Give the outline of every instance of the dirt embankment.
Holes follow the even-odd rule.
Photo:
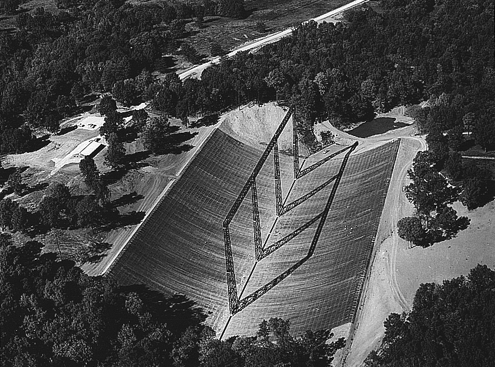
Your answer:
[[[132,211],[145,212],[147,216],[166,194],[192,160],[199,152],[206,141],[213,131],[221,126],[222,130],[233,133],[236,138],[252,146],[264,148],[287,111],[271,103],[261,106],[241,107],[227,113],[222,116],[217,124],[206,127],[188,129],[184,131],[194,136],[186,142],[192,148],[177,154],[169,154],[148,159],[152,164],[135,171],[132,175],[127,175],[113,186],[113,192],[124,195],[133,192],[142,196],[141,200],[123,209],[127,212]],[[129,240],[140,226],[136,225],[113,230],[108,234],[105,241],[113,246],[98,264],[87,264],[82,267],[89,275],[100,275],[106,273],[121,253]],[[292,123],[289,121],[282,141],[292,141]],[[141,149],[135,146],[128,146],[128,154],[135,153]],[[284,146],[289,146],[287,142]]]
[[[227,113],[222,118],[221,129],[225,132],[242,142],[251,146],[263,148],[268,144],[289,109],[276,106],[276,103],[268,103],[263,105],[259,105],[243,106]],[[284,150],[292,150],[292,125],[293,121],[291,116],[279,139],[279,149]]]
[[[488,203],[485,207],[469,211],[459,203],[453,204],[459,216],[467,216],[471,221],[469,228],[459,233],[457,237],[434,245],[428,248],[412,247],[397,235],[397,220],[414,214],[414,207],[408,201],[402,189],[410,182],[407,172],[417,151],[426,149],[424,138],[415,135],[413,127],[406,127],[363,140],[366,145],[393,136],[403,138],[390,185],[376,240],[378,246],[372,269],[362,300],[356,320],[352,343],[347,349],[339,365],[349,367],[362,366],[367,355],[380,344],[385,331],[383,323],[391,312],[400,313],[411,309],[414,295],[420,284],[430,282],[440,283],[446,280],[466,274],[479,263],[495,268],[495,230],[493,213],[495,209],[495,202]],[[398,118],[404,111],[397,110]]]

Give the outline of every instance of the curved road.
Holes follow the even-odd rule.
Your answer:
[[[240,52],[250,51],[266,45],[272,43],[279,41],[282,38],[292,34],[292,27],[283,31],[278,32],[256,40],[249,44],[238,48],[224,56],[230,58]],[[221,57],[215,57],[210,61],[192,68],[179,74],[179,78],[182,80],[192,77],[200,77],[202,72],[207,68],[220,62]],[[370,0],[355,0],[345,5],[319,16],[308,21],[320,22],[328,18],[369,1]]]

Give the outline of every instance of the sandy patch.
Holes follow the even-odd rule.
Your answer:
[[[408,303],[412,304],[415,292],[421,283],[434,282],[439,283],[452,278],[468,274],[470,270],[478,264],[486,265],[491,268],[495,268],[495,221],[494,216],[495,200],[482,207],[469,212],[461,203],[455,203],[454,207],[460,216],[467,216],[471,221],[470,226],[465,230],[459,233],[456,238],[436,244],[425,249],[419,247],[409,248],[403,243],[399,248],[397,254],[397,282]]]
[[[223,131],[234,137],[242,142],[251,146],[259,146],[262,150],[268,144],[287,112],[289,108],[283,108],[272,102],[260,106],[258,105],[244,106],[235,109],[223,115],[220,120],[222,123],[221,127]],[[293,121],[291,117],[279,138],[279,149],[292,151],[293,141],[292,125]]]
[[[420,139],[404,137],[401,142],[383,211],[381,220],[375,241],[378,245],[368,281],[362,295],[362,299],[344,356],[342,365],[349,366],[360,366],[370,351],[378,346],[384,332],[383,322],[391,312],[401,312],[410,308],[397,284],[396,267],[397,248],[400,240],[396,233],[396,224],[401,213],[401,209],[408,203],[401,189],[408,179],[407,172],[417,151],[425,148],[424,144]]]

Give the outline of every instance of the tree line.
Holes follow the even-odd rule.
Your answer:
[[[415,295],[411,312],[399,314],[393,313],[385,320],[385,334],[379,350],[371,353],[364,364],[369,367],[378,367],[399,366],[403,367],[422,366],[426,367],[441,366],[458,367],[473,366],[484,367],[492,366],[495,355],[495,325],[493,321],[495,306],[495,271],[484,265],[477,265],[468,275],[444,281],[443,284],[427,283],[420,286]]]
[[[297,106],[301,128],[309,129],[316,120],[327,119],[339,127],[372,118],[375,111],[385,111],[399,104],[408,105],[429,99],[430,104],[420,125],[422,131],[437,130],[446,131],[469,128],[476,142],[486,148],[493,148],[495,134],[483,133],[495,131],[491,113],[495,106],[490,92],[495,87],[493,27],[493,5],[490,1],[476,0],[465,2],[450,0],[435,3],[430,0],[418,0],[413,2],[381,1],[382,11],[378,12],[367,6],[346,12],[344,22],[332,24],[310,22],[296,28],[292,35],[253,54],[241,53],[205,70],[200,80],[187,80],[181,84],[172,80],[158,84],[152,101],[155,108],[168,114],[179,117],[197,114],[206,114],[252,101],[263,102],[280,99]]]
[[[487,149],[495,144],[495,130],[491,114],[495,108],[494,102],[489,96],[495,85],[495,73],[493,67],[493,4],[487,0],[448,0],[436,3],[432,0],[417,0],[410,2],[382,0],[380,13],[367,6],[346,12],[344,22],[333,24],[309,22],[294,29],[293,35],[252,54],[241,53],[205,70],[200,80],[187,80],[182,83],[173,74],[158,82],[151,75],[163,53],[182,52],[194,60],[198,54],[183,40],[187,35],[184,22],[187,17],[219,10],[206,1],[195,7],[182,3],[174,7],[165,3],[136,5],[115,1],[102,0],[71,3],[56,16],[40,8],[32,14],[24,13],[17,17],[18,31],[0,36],[2,76],[0,83],[2,94],[0,113],[3,152],[20,152],[28,149],[31,129],[41,126],[56,132],[61,117],[71,114],[89,93],[112,92],[117,101],[127,105],[149,99],[157,110],[183,119],[188,116],[214,113],[252,101],[260,102],[283,100],[296,106],[302,132],[310,130],[316,120],[328,119],[337,126],[345,126],[353,122],[371,119],[376,111],[385,111],[399,104],[412,104],[422,100],[432,101],[419,124],[425,133],[432,129],[446,131],[469,128],[475,141]]]

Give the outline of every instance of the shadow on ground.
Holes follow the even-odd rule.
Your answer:
[[[190,127],[195,128],[205,126],[210,126],[216,124],[219,120],[219,114],[210,114],[212,115],[205,116],[190,124]]]
[[[22,196],[24,196],[30,194],[34,192],[40,191],[45,189],[50,185],[46,182],[42,182],[44,183],[37,183],[37,184],[33,186],[27,187],[26,188],[22,194]]]
[[[112,244],[106,243],[107,242],[103,242],[101,243],[96,243],[92,244],[88,250],[87,257],[84,261],[86,263],[98,263],[106,254],[112,247]]]
[[[126,293],[131,292],[137,293],[142,300],[149,306],[154,314],[159,315],[165,320],[167,320],[167,329],[176,332],[182,332],[192,326],[198,325],[206,319],[206,315],[203,309],[194,302],[183,295],[178,294],[172,295],[166,295],[160,291],[153,290],[142,284],[121,286],[121,290]]]
[[[62,128],[57,134],[54,135],[60,136],[64,135],[72,131],[77,129],[78,127],[77,125],[73,125],[71,126],[66,127]]]
[[[144,198],[144,196],[140,194],[139,194],[135,191],[132,192],[124,195],[117,199],[112,202],[111,201],[111,206],[114,208],[135,203],[139,200]]]
[[[387,117],[381,117],[368,122],[362,124],[356,128],[347,132],[348,133],[357,137],[366,138],[375,135],[382,134],[388,131],[408,126],[408,124],[397,122],[396,119]]]

